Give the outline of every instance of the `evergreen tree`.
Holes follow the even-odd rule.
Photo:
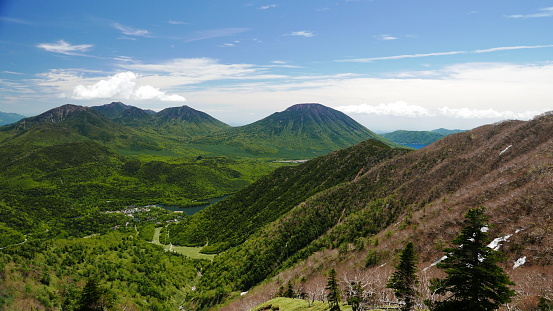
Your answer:
[[[295,298],[295,293],[291,280],[289,280],[287,284],[287,287],[284,298],[285,297],[290,298]]]
[[[400,263],[396,266],[396,270],[392,275],[387,285],[388,288],[394,289],[394,293],[397,299],[404,302],[404,304],[401,308],[402,311],[409,311],[413,309],[416,296],[416,286],[418,282],[416,274],[416,257],[413,245],[410,241],[400,255]]]
[[[486,246],[489,244],[487,218],[484,214],[484,208],[475,208],[468,211],[465,217],[465,225],[458,237],[453,240],[453,244],[459,247],[444,249],[448,257],[436,265],[439,269],[443,269],[447,275],[444,279],[432,279],[430,289],[437,294],[446,296],[444,300],[435,302],[425,301],[434,310],[464,310],[479,311],[498,309],[501,304],[508,303],[516,293],[507,286],[514,284],[497,263],[504,259],[500,252]]]
[[[349,282],[348,287],[345,294],[346,294],[347,303],[352,306],[352,311],[358,311],[362,310],[362,307],[361,307],[364,302],[364,288],[362,282],[357,280],[354,280]]]
[[[106,310],[112,307],[113,302],[114,298],[104,289],[99,285],[99,280],[95,277],[93,277],[88,280],[83,289],[82,292],[78,310],[81,311],[101,311]]]
[[[339,311],[340,309],[339,302],[340,304],[340,291],[338,286],[338,282],[336,278],[336,272],[334,268],[330,269],[326,287],[325,289],[329,291],[327,295],[327,299],[329,303],[330,307],[329,311]]]

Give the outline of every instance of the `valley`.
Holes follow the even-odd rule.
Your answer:
[[[552,177],[553,116],[545,113],[529,121],[507,121],[466,131],[415,133],[401,132],[384,139],[340,112],[318,104],[297,104],[246,126],[232,127],[188,106],[169,108],[156,113],[117,102],[89,108],[69,104],[0,128],[0,307],[6,310],[80,310],[92,302],[85,301],[90,287],[98,292],[94,302],[109,310],[231,310],[266,309],[265,302],[291,309],[295,304],[281,297],[286,287],[305,302],[326,299],[326,284],[330,268],[335,271],[342,287],[355,280],[372,294],[364,298],[375,306],[397,303],[392,290],[385,287],[403,248],[409,241],[414,245],[419,276],[417,306],[425,310],[424,300],[437,298],[428,291],[429,280],[444,274],[435,266],[462,226],[466,211],[483,206],[490,223],[486,230],[506,257],[500,264],[514,282],[515,298],[502,309],[530,310],[548,303],[551,278]],[[422,138],[436,140],[422,149],[402,148],[403,143],[424,142]]]

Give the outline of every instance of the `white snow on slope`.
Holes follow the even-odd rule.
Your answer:
[[[525,256],[521,258],[520,258],[514,262],[513,269],[515,269],[525,264],[526,262],[526,256]]]
[[[511,145],[508,146],[503,150],[499,153],[499,157],[500,156],[505,152],[513,146]]]

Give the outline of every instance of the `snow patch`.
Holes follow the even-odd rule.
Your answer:
[[[429,266],[423,269],[423,272],[427,270],[431,267],[434,266],[444,260],[448,258],[447,257],[449,256],[445,255],[443,257],[434,262]]]
[[[489,227],[487,226],[483,226],[480,230],[485,233],[489,231]]]
[[[526,259],[527,257],[525,256],[523,257],[518,259],[514,262],[513,269],[515,269],[525,264],[526,263]]]
[[[506,236],[497,238],[495,239],[486,246],[494,250],[499,250],[501,243],[506,241],[513,235],[511,234]]]
[[[500,156],[512,147],[512,145],[507,146],[504,150],[503,150],[499,153],[499,157]]]

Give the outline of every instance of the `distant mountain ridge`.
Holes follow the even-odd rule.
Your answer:
[[[442,129],[438,129],[430,131],[416,131],[398,130],[393,132],[381,134],[381,136],[395,143],[407,145],[428,145],[446,136],[465,131],[461,130],[451,130],[440,128]]]
[[[98,141],[104,143],[112,143],[116,144],[119,140],[124,140],[131,139],[134,134],[131,130],[124,127],[114,122],[92,108],[68,104],[47,111],[39,115],[33,117],[25,118],[13,124],[6,126],[0,128],[0,138],[5,136],[4,143],[15,144],[48,145],[52,145],[89,139]]]
[[[194,153],[198,154],[217,152],[223,155],[243,154],[249,156],[288,158],[310,158],[325,154],[334,150],[351,146],[367,139],[375,139],[396,148],[400,146],[376,134],[343,113],[320,104],[311,103],[294,105],[281,112],[276,112],[265,118],[245,126],[232,127],[205,113],[187,106],[166,108],[158,113],[117,102],[101,106],[88,107],[73,105],[63,105],[31,118],[26,118],[8,127],[0,128],[0,140],[45,145],[90,139],[121,149],[127,149],[135,152],[141,150],[158,151],[176,148],[187,154]]]
[[[0,126],[11,124],[25,118],[25,116],[15,113],[11,113],[1,112],[0,110]]]

